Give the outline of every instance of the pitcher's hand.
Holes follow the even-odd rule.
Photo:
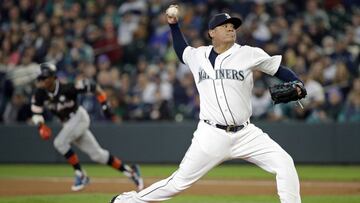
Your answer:
[[[179,6],[177,5],[171,5],[167,8],[166,12],[167,20],[169,24],[174,24],[178,22],[179,8]]]

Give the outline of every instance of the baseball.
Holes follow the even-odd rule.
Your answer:
[[[166,10],[166,14],[171,17],[177,17],[178,13],[178,6],[174,5],[172,5]]]

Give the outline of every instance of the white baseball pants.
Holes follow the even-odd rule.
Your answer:
[[[178,169],[168,178],[155,183],[138,193],[134,192],[122,194],[118,197],[115,203],[140,203],[167,200],[188,188],[213,168],[224,161],[232,159],[243,159],[253,163],[265,170],[276,175],[277,188],[278,194],[282,203],[299,203],[301,202],[298,176],[292,158],[282,148],[265,133],[260,129],[251,123],[243,129],[235,133],[229,133],[200,121],[192,139],[192,143],[185,155]]]

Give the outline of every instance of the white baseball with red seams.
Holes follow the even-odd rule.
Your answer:
[[[172,17],[177,17],[178,13],[178,9],[177,6],[171,6],[166,10],[166,14]]]

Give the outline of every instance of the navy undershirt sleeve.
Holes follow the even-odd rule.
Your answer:
[[[188,43],[186,42],[184,37],[180,30],[178,23],[174,24],[169,24],[170,28],[171,28],[171,32],[173,40],[173,44],[175,51],[177,55],[177,56],[182,63],[184,63],[183,59],[182,58],[183,53],[185,49],[188,45]]]
[[[284,66],[280,65],[280,66],[274,76],[285,82],[295,81],[296,80],[301,81],[296,75],[293,71],[288,68]]]

